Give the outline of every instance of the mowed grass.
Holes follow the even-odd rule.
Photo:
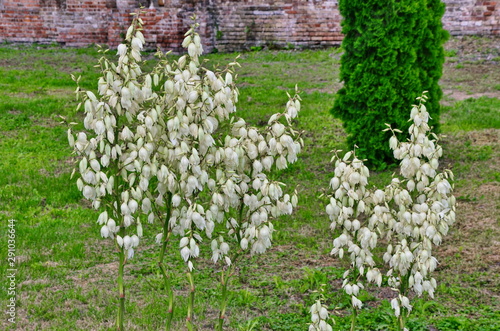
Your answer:
[[[115,281],[117,273],[116,255],[110,241],[101,239],[96,221],[98,213],[90,209],[70,176],[75,161],[66,140],[66,127],[60,124],[60,115],[80,124],[83,116],[75,111],[74,84],[69,74],[82,75],[82,87],[95,90],[98,74],[94,67],[98,54],[94,48],[72,49],[0,46],[0,216],[2,228],[0,232],[0,259],[7,261],[7,219],[16,219],[17,289],[17,330],[113,330],[118,299]],[[346,149],[345,134],[341,123],[328,113],[340,84],[338,78],[340,49],[314,51],[265,51],[242,54],[237,78],[241,94],[237,113],[253,125],[262,126],[271,114],[283,108],[287,100],[286,91],[292,93],[296,83],[302,92],[303,106],[296,125],[304,137],[305,148],[298,162],[275,176],[299,192],[299,206],[293,216],[274,221],[276,229],[273,246],[266,255],[243,258],[231,285],[231,299],[228,309],[227,330],[306,330],[310,319],[308,310],[321,291],[336,321],[335,330],[346,330],[350,324],[349,298],[340,291],[341,278],[347,264],[329,256],[333,237],[320,195],[327,188],[334,167],[329,163],[332,149]],[[417,299],[408,326],[412,330],[500,330],[500,283],[499,176],[500,99],[493,97],[457,101],[448,95],[442,116],[443,144],[445,152],[443,164],[453,169],[456,177],[457,223],[436,253],[440,264],[436,274],[439,285],[435,300]],[[157,249],[152,239],[157,232],[146,224],[145,236],[133,260],[126,266],[127,306],[127,328],[133,330],[161,330],[166,318],[166,294],[155,266]],[[196,265],[195,282],[197,286],[195,316],[199,330],[213,330],[220,296],[217,284],[218,271],[209,261],[209,251],[205,249]],[[366,303],[358,318],[359,330],[394,330],[395,326],[388,298],[394,294],[389,287],[366,289],[359,298]],[[167,260],[175,275],[172,281],[177,295],[174,322],[176,329],[183,330],[187,307],[186,296],[188,289],[180,256],[175,247]],[[448,62],[443,79],[443,90],[463,91],[475,68],[471,63],[461,69]],[[475,79],[471,91],[491,91],[491,77],[500,75],[500,68],[492,63],[484,80]],[[372,175],[373,185],[386,185],[396,168]],[[207,56],[211,63],[223,65],[233,60],[236,54],[216,54]],[[15,329],[4,316],[1,321],[1,329]],[[6,291],[0,291],[0,301],[3,306],[8,297]],[[0,274],[4,275],[8,266],[1,263]],[[481,62],[478,66],[483,70],[488,63]]]

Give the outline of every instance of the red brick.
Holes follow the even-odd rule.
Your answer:
[[[143,17],[146,28],[145,35],[149,47],[156,48],[156,43],[163,49],[173,49],[178,51],[185,31],[191,23],[189,17],[193,11],[198,15],[201,26],[199,31],[208,50],[215,46],[221,50],[239,50],[251,44],[263,44],[267,40],[272,40],[279,45],[289,42],[305,46],[325,46],[338,45],[342,38],[337,0],[310,1],[298,0],[239,0],[213,0],[210,8],[203,7],[202,2],[194,1],[167,1],[166,6],[152,9],[147,8]],[[22,0],[3,0],[3,8],[0,12],[0,36],[11,41],[42,40],[47,42],[51,40],[63,42],[67,45],[82,45],[93,42],[104,43],[115,46],[121,41],[120,34],[124,32],[131,20],[129,13],[138,10],[136,0],[122,0],[117,3],[110,0],[66,0],[65,5],[59,8],[56,1]],[[463,5],[463,0],[444,0],[448,5],[444,21],[453,34],[499,34],[500,14],[496,8],[498,1],[481,1],[473,2],[469,5]],[[462,21],[471,22],[488,20],[488,24],[461,26]],[[215,39],[214,21],[218,22],[218,28],[223,34],[220,40]],[[255,40],[249,41],[248,36]],[[248,30],[253,24],[254,28]]]

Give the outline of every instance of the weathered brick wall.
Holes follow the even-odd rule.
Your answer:
[[[122,40],[122,36],[131,20],[129,13],[138,9],[141,4],[147,6],[146,13],[143,17],[147,27],[148,46],[154,48],[158,45],[162,48],[178,51],[184,34],[191,23],[190,16],[195,13],[201,26],[199,31],[202,36],[207,50],[215,48],[221,51],[233,51],[261,45],[285,47],[290,46],[318,47],[339,45],[342,40],[338,0],[153,0],[153,8],[149,8],[150,0],[0,0],[0,41],[49,43],[54,42],[70,46],[80,46],[96,43],[115,46]],[[500,1],[446,0],[447,8],[443,21],[445,27],[454,35],[500,35]],[[158,1],[164,2],[164,6],[159,6]]]
[[[123,35],[131,21],[130,13],[139,9],[139,1],[127,0],[0,0],[0,41],[49,43],[54,42],[70,46],[84,46],[92,43],[107,44],[114,47],[121,42]],[[151,9],[147,8],[143,19],[148,27],[147,35],[150,46],[154,48],[157,44],[167,49],[178,49],[186,29],[190,22],[189,18],[194,10],[194,1],[183,1],[182,6],[179,2],[170,1],[170,6]],[[204,35],[212,35],[211,30],[203,23],[200,33]]]
[[[311,47],[338,45],[342,39],[340,23],[341,19],[338,9],[338,1],[303,1],[297,0],[279,1],[251,0],[242,1],[236,0],[215,0],[213,8],[213,24],[216,30],[215,44],[218,49],[224,51],[241,49],[264,44],[268,45],[285,46],[289,45]]]
[[[443,18],[443,23],[446,29],[453,35],[500,35],[500,1],[488,1],[466,0],[446,0],[445,2],[447,6],[445,14]]]

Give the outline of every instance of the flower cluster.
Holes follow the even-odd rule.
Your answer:
[[[158,118],[152,120],[152,128],[157,127],[149,137],[156,143],[155,159],[159,166],[154,175],[158,183],[153,195],[158,218],[167,224],[156,238],[160,242],[165,239],[170,232],[182,237],[180,245],[182,258],[187,262],[189,269],[194,269],[191,259],[199,256],[199,244],[202,240],[202,231],[210,239],[217,220],[222,220],[223,214],[214,208],[206,208],[200,201],[200,193],[208,187],[214,187],[216,183],[213,171],[215,160],[216,141],[214,136],[222,122],[234,112],[239,92],[234,87],[230,68],[224,73],[216,73],[200,66],[199,56],[203,51],[199,35],[195,31],[195,24],[184,39],[183,46],[188,49],[188,54],[171,64],[164,58],[159,73],[165,83],[160,87],[158,105]]]
[[[437,284],[435,279],[430,276],[437,266],[437,260],[432,254],[433,245],[440,245],[444,236],[448,233],[449,227],[455,222],[455,198],[452,194],[452,186],[449,181],[453,179],[453,173],[449,170],[438,172],[439,160],[443,152],[434,135],[429,133],[430,129],[428,125],[429,115],[424,105],[425,95],[420,98],[420,104],[412,108],[410,118],[413,122],[409,129],[409,142],[399,142],[394,134],[391,138],[390,145],[394,152],[395,158],[400,160],[402,180],[394,179],[386,189],[385,201],[388,207],[384,221],[384,231],[388,238],[394,237],[394,245],[389,245],[383,257],[385,262],[389,264],[389,283],[394,286],[402,282],[405,288],[410,288],[419,296],[426,292],[433,298]],[[404,307],[408,312],[412,309],[405,291],[397,296],[391,303],[397,317],[400,312],[400,307]]]
[[[68,129],[68,140],[75,153],[81,156],[78,166],[80,177],[77,181],[77,185],[84,197],[92,202],[92,206],[96,209],[103,207],[104,211],[98,216],[98,222],[101,226],[101,237],[114,239],[119,247],[127,252],[127,257],[131,258],[142,234],[142,225],[137,215],[141,206],[143,210],[147,210],[149,205],[148,200],[143,200],[143,195],[148,189],[147,182],[143,178],[145,164],[149,164],[153,146],[145,141],[145,127],[140,112],[146,100],[154,97],[151,87],[151,79],[139,80],[142,74],[139,63],[141,60],[140,51],[144,42],[144,38],[140,30],[142,22],[138,21],[127,30],[126,43],[118,46],[119,64],[112,63],[103,58],[99,61],[103,75],[98,82],[99,99],[92,91],[85,92],[77,91],[82,100],[79,107],[83,104],[85,116],[83,123],[87,132],[80,132],[75,135]],[[124,231],[135,224],[137,234],[131,237]]]
[[[352,265],[352,270],[345,273],[342,287],[347,294],[351,296],[351,305],[359,310],[363,303],[357,298],[360,289],[364,288],[359,278],[365,276],[371,282],[375,282],[380,286],[382,279],[379,269],[375,267],[372,250],[376,247],[378,240],[377,228],[378,224],[377,218],[371,215],[373,204],[378,201],[383,193],[379,191],[372,195],[367,187],[369,174],[368,168],[357,158],[353,152],[347,152],[342,159],[336,153],[335,175],[330,182],[330,187],[334,192],[330,199],[330,203],[326,207],[326,211],[331,221],[330,230],[338,229],[343,233],[332,241],[334,247],[331,253],[342,258],[347,251]]]
[[[247,126],[243,118],[233,122],[231,126],[231,135],[226,135],[222,146],[216,151],[215,164],[217,171],[217,183],[212,190],[212,204],[211,209],[223,211],[228,214],[231,209],[239,212],[236,218],[230,217],[226,223],[228,234],[236,238],[242,250],[250,249],[251,253],[263,253],[271,246],[272,233],[274,229],[270,219],[278,217],[285,214],[289,215],[297,204],[297,194],[290,195],[283,192],[283,183],[270,180],[267,175],[274,165],[279,169],[284,169],[290,163],[295,162],[302,146],[302,142],[293,140],[296,134],[291,128],[291,120],[295,118],[300,107],[300,99],[296,96],[288,102],[285,112],[275,114],[270,118],[265,135],[261,134],[257,128]],[[279,118],[285,118],[288,126],[281,123]]]
[[[309,326],[309,331],[332,331],[332,326],[327,323],[329,319],[329,314],[326,306],[323,305],[319,299],[311,306],[310,310],[312,323]]]
[[[295,141],[296,133],[291,127],[291,120],[296,117],[300,108],[300,100],[298,96],[291,97],[284,112],[272,116],[265,134],[250,126],[242,119],[234,116],[239,93],[234,83],[234,67],[239,64],[235,61],[223,70],[213,71],[201,66],[199,59],[202,49],[196,23],[187,33],[183,43],[189,53],[173,63],[163,59],[161,68],[157,68],[158,76],[165,82],[160,86],[155,105],[148,115],[143,113],[147,141],[152,147],[154,164],[150,165],[142,179],[147,182],[151,177],[155,177],[157,183],[148,202],[152,201],[155,212],[151,216],[169,224],[156,237],[159,244],[172,233],[181,237],[181,255],[191,271],[193,267],[191,259],[199,256],[199,245],[204,235],[210,239],[217,223],[225,222],[229,234],[236,238],[241,249],[250,248],[251,253],[263,253],[271,244],[273,228],[269,218],[291,213],[298,197],[283,193],[283,184],[269,180],[266,174],[275,164],[278,169],[283,169],[290,163],[295,162],[302,146],[302,141]],[[223,260],[230,265],[228,238],[219,236],[218,240],[212,240],[212,261]],[[247,213],[244,222],[231,216],[234,210]]]
[[[436,280],[430,276],[437,266],[437,260],[432,254],[432,245],[439,245],[455,219],[455,199],[452,194],[452,186],[449,181],[453,179],[452,171],[438,172],[439,159],[442,155],[442,149],[437,143],[435,135],[431,134],[428,122],[429,116],[424,104],[426,99],[425,94],[418,99],[420,103],[412,108],[410,119],[413,123],[409,129],[409,142],[399,142],[394,133],[400,131],[389,128],[393,133],[389,143],[396,159],[401,160],[401,178],[393,178],[391,182],[384,190],[367,188],[369,173],[362,161],[356,158],[353,152],[347,152],[342,160],[336,153],[335,175],[329,184],[333,192],[326,210],[331,222],[331,230],[337,229],[342,233],[334,239],[332,253],[342,258],[347,252],[351,261],[351,268],[345,272],[343,286],[345,292],[351,296],[353,309],[360,309],[363,303],[357,298],[359,291],[363,287],[362,278],[381,286],[382,274],[375,264],[373,250],[381,238],[388,244],[382,260],[390,267],[387,273],[389,285],[398,290],[398,296],[390,302],[397,318],[402,317],[402,309],[409,313],[412,308],[408,295],[410,288],[419,296],[426,292],[432,298],[436,287]]]
[[[200,37],[196,31],[198,24],[194,24],[186,34],[182,45],[188,52],[172,63],[163,52],[158,52],[159,62],[148,74],[141,70],[141,50],[145,42],[142,32],[142,20],[136,16],[126,34],[125,42],[118,46],[118,60],[116,64],[103,57],[100,61],[102,76],[98,82],[99,98],[91,92],[79,92],[85,111],[84,125],[87,131],[75,134],[68,130],[68,139],[76,154],[80,155],[78,186],[84,197],[92,202],[94,209],[104,209],[98,218],[102,237],[113,239],[120,253],[120,301],[123,297],[123,266],[133,255],[143,231],[141,220],[161,225],[161,230],[156,236],[157,243],[161,245],[159,265],[163,275],[168,278],[163,261],[167,244],[173,238],[178,238],[179,253],[188,268],[188,277],[194,292],[191,273],[194,268],[193,260],[200,256],[200,244],[206,238],[211,240],[212,262],[224,261],[227,266],[232,266],[233,257],[248,250],[251,254],[263,253],[270,247],[274,228],[271,220],[282,215],[290,215],[297,204],[297,193],[286,193],[283,183],[272,180],[268,174],[275,169],[280,170],[295,162],[303,146],[302,140],[291,124],[300,111],[300,100],[297,89],[294,97],[290,96],[284,111],[271,116],[267,126],[261,130],[251,126],[235,115],[239,92],[234,82],[236,61],[221,69],[207,69],[200,60],[203,50]],[[136,233],[129,232],[132,225],[136,225]]]

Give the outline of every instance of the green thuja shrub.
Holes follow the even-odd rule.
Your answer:
[[[343,17],[342,31],[345,36],[342,45],[345,51],[341,59],[341,79],[344,83],[344,87],[338,91],[332,113],[344,121],[344,126],[348,134],[348,144],[360,146],[357,152],[360,157],[368,159],[368,164],[373,168],[383,168],[394,160],[386,142],[389,138],[388,132],[382,132],[385,122],[406,132],[409,126],[404,105],[410,104],[426,89],[429,97],[428,108],[433,120],[430,124],[435,126],[438,122],[439,112],[439,99],[442,93],[438,85],[444,58],[442,45],[448,35],[442,28],[441,20],[444,10],[444,4],[434,0],[390,0],[381,2],[377,0],[339,0],[339,8]]]
[[[439,132],[439,120],[440,106],[439,102],[442,96],[442,91],[438,84],[442,74],[442,68],[445,60],[444,49],[442,46],[449,37],[448,31],[444,30],[442,26],[442,18],[445,12],[445,4],[440,0],[426,0],[426,10],[420,14],[426,15],[426,27],[422,32],[421,40],[419,43],[419,48],[417,54],[417,64],[419,71],[419,77],[424,90],[428,91],[427,95],[428,99],[426,106],[430,116],[429,125],[434,127],[434,132]]]

